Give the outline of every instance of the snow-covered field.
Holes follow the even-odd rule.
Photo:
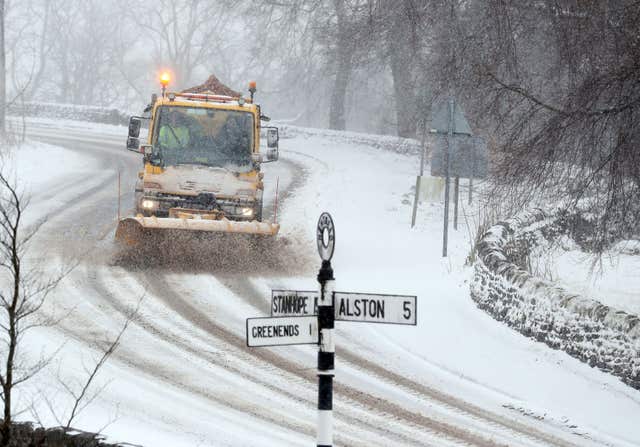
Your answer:
[[[599,301],[612,307],[636,315],[640,315],[640,255],[614,252],[606,254],[600,259],[596,260],[590,255],[581,251],[577,245],[569,241],[563,246],[554,246],[543,258],[544,267],[548,274],[566,288],[589,298]]]
[[[537,446],[640,445],[640,394],[612,377],[512,331],[475,307],[469,296],[468,280],[472,271],[463,265],[470,247],[467,229],[450,230],[449,258],[441,258],[442,204],[423,204],[418,212],[418,227],[410,229],[412,190],[418,163],[417,157],[371,148],[372,135],[360,140],[353,132],[343,139],[334,132],[299,132],[281,140],[281,161],[265,166],[266,196],[274,196],[274,180],[279,177],[283,201],[278,212],[283,242],[273,254],[285,268],[209,269],[209,264],[181,269],[129,269],[111,261],[108,255],[115,222],[114,170],[133,177],[140,160],[124,150],[125,128],[34,121],[32,136],[68,146],[76,140],[81,147],[68,150],[34,143],[17,152],[16,176],[33,194],[33,206],[38,212],[47,207],[56,213],[43,228],[43,248],[53,239],[71,245],[76,239],[60,230],[71,226],[86,229],[83,246],[92,241],[96,256],[85,257],[49,300],[49,311],[68,309],[71,315],[58,326],[35,330],[29,340],[32,355],[64,345],[53,368],[42,375],[39,388],[25,388],[22,403],[35,399],[40,417],[47,426],[58,423],[38,397],[47,392],[58,403],[54,408],[68,409],[69,400],[55,376],[63,376],[68,383],[86,377],[85,369],[98,354],[92,347],[113,336],[140,297],[144,296],[138,317],[126,333],[122,344],[100,375],[97,385],[106,387],[73,425],[88,430],[102,430],[112,439],[150,446],[290,446],[313,445],[315,425],[315,350],[311,347],[245,348],[245,318],[268,315],[271,288],[314,289],[319,261],[313,239],[319,213],[330,211],[336,224],[336,250],[333,262],[337,290],[418,295],[418,327],[337,322],[335,413],[336,446],[500,445]],[[71,196],[87,189],[92,194],[59,210],[58,194],[40,194],[41,186]],[[58,262],[59,252],[49,254],[52,263]],[[103,231],[92,231],[105,219]],[[50,169],[36,168],[33,163],[42,163]]]
[[[63,204],[69,190],[73,189],[79,178],[88,177],[96,178],[98,167],[92,158],[76,156],[61,147],[40,142],[31,141],[13,149],[2,158],[3,165],[2,169],[8,179],[16,184],[20,192],[31,199],[26,216],[27,224],[41,218],[45,217],[48,211]]]

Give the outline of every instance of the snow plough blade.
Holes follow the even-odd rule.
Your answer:
[[[129,246],[135,246],[140,242],[145,233],[171,232],[175,231],[182,232],[199,232],[220,233],[241,234],[263,236],[274,236],[279,232],[280,224],[254,221],[250,222],[242,221],[231,221],[225,218],[217,220],[203,219],[143,217],[129,217],[120,220],[117,227],[115,237],[117,241]]]

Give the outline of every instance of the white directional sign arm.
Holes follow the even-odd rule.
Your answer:
[[[317,318],[313,316],[307,316],[303,317],[249,318],[246,320],[247,346],[251,347],[306,344],[318,344],[319,339],[318,335]]]
[[[336,320],[349,321],[356,321],[380,323],[394,324],[417,325],[416,304],[417,296],[393,295],[369,294],[345,292],[335,292]]]

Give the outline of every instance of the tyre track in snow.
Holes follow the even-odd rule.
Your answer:
[[[545,445],[572,446],[576,444],[567,443],[540,432],[524,424],[510,420],[502,416],[488,413],[480,408],[387,370],[354,353],[346,351],[341,354],[347,362],[376,376],[385,383],[411,390],[418,395],[431,399],[478,418],[489,424],[496,424],[514,431],[518,434],[548,443]],[[402,419],[416,426],[465,442],[480,446],[492,446],[499,445],[488,439],[475,435],[448,424],[432,420],[424,416],[414,414],[394,404],[385,402],[383,415],[389,414]],[[213,321],[208,319],[202,320],[196,309],[191,309],[183,303],[178,305],[174,303],[182,298],[178,292],[164,289],[155,291],[167,304],[171,303],[178,307],[177,311],[194,324],[217,338],[221,338],[226,343],[235,348],[239,345],[244,349],[244,340]],[[253,350],[249,355],[277,368],[315,384],[315,372],[300,372],[300,366],[266,350],[259,352]],[[342,395],[362,404],[364,408],[376,413],[380,413],[379,398],[371,395],[366,396],[362,391],[336,383],[336,394]],[[250,300],[251,305],[265,301],[257,290],[252,291],[243,284],[241,279],[223,275],[213,275],[228,286],[242,287],[242,296]],[[124,149],[117,151],[108,150],[103,160],[112,162],[117,159],[123,170],[133,170],[130,164],[123,162],[122,153]],[[84,192],[83,202],[87,202],[102,189],[97,187],[92,191]],[[38,138],[65,144],[66,138],[61,136],[57,138]],[[283,195],[283,203],[292,194],[295,187],[289,187]],[[177,345],[189,352],[188,344],[183,341]],[[66,207],[61,206],[55,216],[63,215]],[[300,184],[304,184],[304,177],[300,176]],[[108,182],[106,179],[100,186],[105,187]],[[164,340],[175,344],[175,340]],[[106,293],[98,288],[96,292]],[[355,445],[348,443],[344,445]]]
[[[110,168],[103,170],[105,178],[97,184],[86,189],[82,189],[84,184],[91,184],[92,175],[83,176],[80,180],[64,181],[45,190],[32,193],[32,199],[39,201],[44,201],[54,197],[57,197],[67,189],[74,191],[81,191],[69,197],[63,197],[63,203],[49,210],[47,214],[47,220],[52,219],[64,213],[71,207],[95,200],[94,195],[113,189],[115,199],[117,185],[118,171],[120,171],[124,180],[134,178],[135,167],[132,162],[139,157],[129,153],[122,154],[122,145],[110,139],[106,139],[102,142],[86,141],[80,138],[70,140],[68,136],[52,134],[40,128],[29,130],[28,136],[33,139],[51,144],[56,144],[72,151],[94,159],[101,166],[106,166]],[[132,190],[133,181],[123,184],[122,189],[125,194]],[[115,201],[109,204],[115,205]],[[111,219],[115,222],[115,216]]]
[[[509,439],[528,439],[536,445],[567,447],[579,447],[579,445],[545,433],[523,423],[489,412],[462,400],[407,378],[388,370],[366,358],[353,352],[348,348],[341,347],[337,360],[362,371],[366,371],[369,376],[376,377],[385,384],[402,388],[410,394],[427,402],[432,400],[455,413],[483,425],[494,427],[497,431],[489,431],[488,435]],[[468,436],[474,431],[467,431],[422,415],[417,415],[389,402],[381,402],[379,397],[336,381],[333,388],[336,395],[342,395],[368,406],[370,410],[384,411],[385,414],[403,419],[408,422],[454,436],[456,439],[478,445],[508,445],[492,441],[482,435]],[[265,303],[260,291],[253,287],[246,286],[241,289],[244,294],[240,295],[248,302],[252,303],[258,301]],[[289,372],[294,372],[286,359],[276,355],[277,358],[269,358],[268,361]],[[174,291],[172,300],[181,299],[178,292]],[[172,285],[167,284],[162,288],[165,292],[171,289]],[[245,294],[253,292],[255,296],[248,298]],[[314,382],[308,375],[300,376]],[[479,430],[476,426],[468,430]],[[375,401],[377,405],[371,405]]]
[[[69,144],[69,139],[63,136],[53,136],[45,132],[29,136],[52,143],[61,144],[67,148],[76,151],[81,151],[102,163],[112,164],[115,160],[120,170],[131,170],[130,164],[125,164],[119,154],[114,151],[105,151],[103,146],[88,143],[81,138],[74,139],[73,143]],[[48,223],[53,222],[56,217],[63,215],[71,209],[80,207],[85,203],[90,204],[95,201],[95,195],[106,189],[116,179],[116,174],[112,174],[96,186],[68,198],[65,203],[53,209],[48,210]],[[160,372],[157,365],[148,364],[141,368],[148,374],[152,373],[157,377],[176,386],[207,397],[211,400],[217,400],[212,396],[208,396],[203,390],[192,387],[188,387],[183,383]],[[190,348],[189,343],[178,343],[168,337],[161,331],[156,330],[152,333],[157,337],[173,344],[178,344],[179,348],[196,355],[203,355]],[[77,340],[90,346],[85,334],[75,332],[72,328],[66,328],[65,332]],[[236,405],[227,400],[222,403],[249,414],[255,413],[255,409],[245,405]],[[137,362],[131,361],[135,356],[118,354],[119,360],[128,365],[140,368]],[[74,220],[87,223],[87,217],[91,218],[89,222],[95,221],[95,211],[89,211],[88,215],[75,216]],[[98,286],[93,282],[93,291],[97,292],[99,296],[109,296],[108,291]],[[281,419],[265,418],[268,422],[278,425],[285,425]],[[51,189],[47,191],[48,195],[64,190],[66,183],[58,187],[55,191]],[[355,439],[343,439],[348,444],[358,445]],[[76,181],[73,186],[77,189],[83,189],[82,183]],[[295,431],[299,430],[298,426],[289,423],[289,428]],[[111,231],[115,226],[115,218],[112,223],[106,224]],[[122,315],[126,315],[127,310],[123,308],[118,309]],[[46,200],[46,195],[35,197],[40,200]],[[311,435],[311,426],[306,430],[306,434]],[[147,321],[146,328],[152,327]],[[82,149],[77,147],[82,142]]]
[[[561,447],[579,447],[578,444],[572,443],[553,435],[548,434],[522,423],[488,411],[458,398],[405,377],[386,369],[370,360],[359,355],[347,348],[340,351],[340,359],[353,366],[365,370],[369,374],[412,392],[421,397],[427,397],[437,402],[446,408],[472,418],[480,423],[507,430],[518,436],[523,436],[534,442]]]
[[[235,351],[241,351],[252,357],[275,367],[308,382],[312,386],[316,386],[316,370],[305,370],[299,365],[269,350],[247,349],[245,339],[224,326],[205,316],[197,309],[191,306],[173,286],[160,277],[156,276],[152,273],[144,273],[145,283],[152,284],[152,289],[154,296],[159,297],[178,314],[209,334],[227,344]],[[347,385],[337,383],[333,386],[336,394],[345,397],[373,414],[377,414],[385,418],[401,419],[414,426],[459,442],[480,447],[494,447],[508,444],[496,443],[486,438],[421,414],[413,413],[393,403],[384,401],[379,397]],[[335,410],[337,419],[350,416]],[[424,445],[424,440],[416,439],[417,445]]]
[[[94,143],[88,143],[80,138],[74,139],[74,145],[69,145],[65,137],[52,137],[44,135],[38,138],[47,141],[65,145],[68,149],[85,151],[91,149],[88,153],[103,162],[112,162],[117,152],[105,149]],[[384,431],[380,425],[374,425],[363,420],[359,420],[345,414],[343,418],[346,422],[364,426],[366,431],[377,433],[396,442],[400,441],[407,445],[425,445],[423,441],[408,438],[402,435]],[[89,203],[95,200],[95,195],[101,192],[114,182],[116,174],[112,174],[97,186],[82,192],[68,201],[73,203],[72,207],[77,208],[82,206],[84,202]],[[155,336],[168,342],[177,345],[183,350],[202,357],[202,353],[195,351],[185,342],[180,342],[164,335],[162,331],[155,328],[151,330]],[[65,213],[71,208],[65,204],[47,214],[52,219]],[[91,210],[84,215],[76,215],[74,220],[86,223],[88,218],[95,219],[95,211]],[[92,281],[94,291],[100,296],[109,296],[109,291]],[[170,379],[166,374],[159,374],[160,378],[182,388],[189,388],[185,385]],[[224,401],[222,402],[239,410],[252,414],[251,407],[243,407],[235,405],[231,402]],[[157,375],[157,365],[147,364],[144,369],[147,374],[152,373]],[[73,333],[73,329],[68,328],[66,332],[79,341],[88,342],[82,338],[81,334]],[[262,381],[262,385],[267,387],[280,394],[286,391],[281,388],[276,388],[267,382]],[[361,445],[354,439],[343,439],[344,445]],[[119,359],[130,366],[136,364],[122,354]],[[234,345],[244,347],[242,340],[233,335]],[[119,170],[132,170],[119,159]],[[292,193],[289,187],[281,196],[283,201]],[[255,377],[247,376],[244,371],[237,370],[236,372],[255,382]],[[209,397],[206,393],[192,387],[190,391]],[[294,176],[294,182],[301,184],[303,176]],[[148,321],[144,323],[145,330],[153,327]],[[299,397],[289,393],[289,398],[299,401]],[[282,420],[270,420],[269,422],[282,425]],[[313,408],[314,402],[305,401],[306,406]],[[77,148],[75,141],[82,142],[82,149]],[[313,426],[305,433],[312,436]],[[208,360],[214,363],[216,358],[210,355]],[[107,227],[114,228],[115,219],[112,224],[106,223]],[[124,316],[125,308],[116,309]],[[291,164],[297,171],[301,169],[299,165]],[[273,202],[264,208],[273,209]],[[299,428],[292,424],[291,428],[295,430]],[[266,359],[268,366],[273,363]],[[310,375],[307,379],[313,379]]]
[[[227,407],[277,426],[281,426],[294,432],[300,432],[312,438],[315,434],[313,425],[302,426],[298,421],[288,421],[278,414],[273,414],[260,406],[241,399],[221,398],[202,387],[198,387],[194,383],[185,381],[183,376],[178,372],[174,371],[168,363],[164,365],[143,358],[134,350],[129,349],[125,346],[120,346],[113,355],[114,359],[131,368],[140,371],[148,376],[177,388],[202,397],[222,407]],[[254,384],[258,384],[274,392],[311,407],[312,403],[256,377],[248,374],[246,370],[235,368],[220,360],[219,356],[194,349],[187,340],[169,336],[148,319],[137,317],[136,324],[149,333],[156,339],[176,347],[182,351],[204,360],[210,364],[233,372]],[[91,290],[100,294],[122,317],[126,318],[130,310],[119,301],[116,295],[98,280],[90,282]],[[91,347],[86,338],[86,334],[76,325],[64,329],[65,333],[77,341]],[[363,442],[359,439],[340,435],[338,441],[344,445],[363,447],[370,446],[370,442]],[[413,443],[411,445],[419,446],[425,444]],[[369,430],[377,428],[374,426],[368,426]],[[90,320],[85,320],[85,324],[90,324]]]
[[[219,349],[220,345],[214,341],[221,335],[225,339],[231,339],[231,355],[235,355],[245,364],[236,366],[220,360],[219,355],[197,350],[188,340],[175,334],[170,335],[148,318],[139,315],[134,322],[155,339],[160,340],[209,363],[232,372],[252,383],[260,385],[278,395],[294,401],[308,408],[314,408],[315,402],[311,399],[305,399],[250,372],[256,367],[255,359],[247,352],[242,338],[230,333],[220,334],[217,330],[214,337],[200,338],[201,341]],[[261,405],[253,405],[249,402],[237,399],[221,399],[200,387],[180,380],[182,377],[178,372],[172,373],[171,365],[164,365],[144,360],[133,351],[121,352],[119,347],[117,359],[127,365],[174,386],[202,396],[213,402],[253,415],[268,422],[287,427],[295,431],[301,431],[309,436],[313,435],[315,427],[311,425],[302,430],[299,424],[294,422],[283,424],[282,418],[265,417],[269,412],[255,410]],[[102,303],[106,303],[124,320],[132,309],[119,298],[126,294],[111,291],[103,278],[97,275],[89,275],[84,281],[89,292],[94,293]],[[366,433],[374,433],[386,439],[382,445],[387,445],[391,441],[393,445],[420,446],[428,445],[423,441],[386,430],[381,425],[377,425],[364,419],[345,414],[340,416],[343,423],[356,424]],[[77,340],[91,347],[76,317],[72,326],[65,328],[65,332]],[[164,290],[166,285],[154,277],[150,285],[148,299],[155,298],[158,290]],[[340,436],[342,445],[371,445],[371,440],[364,444],[355,438]],[[83,322],[88,327],[92,327],[93,321],[85,316]],[[264,364],[257,367],[272,366],[272,362],[268,358]],[[293,365],[293,370],[301,370],[301,365]],[[193,314],[200,315],[196,308],[191,308]],[[131,290],[128,296],[135,296],[135,292]],[[144,274],[140,279],[149,277]]]

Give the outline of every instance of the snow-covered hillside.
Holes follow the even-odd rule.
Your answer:
[[[331,212],[336,226],[336,249],[333,261],[337,290],[418,295],[417,327],[337,322],[335,391],[334,398],[336,446],[505,445],[532,446],[640,445],[640,392],[564,354],[530,340],[500,324],[475,306],[469,295],[470,268],[462,266],[471,246],[463,217],[458,231],[450,230],[449,258],[441,258],[442,204],[421,204],[417,228],[410,229],[412,193],[419,159],[408,150],[395,151],[387,136],[372,148],[374,136],[317,131],[293,132],[281,140],[281,161],[265,166],[266,197],[274,197],[276,177],[280,179],[279,221],[283,226],[270,265],[206,262],[174,269],[163,265],[136,269],[114,261],[112,239],[117,211],[117,172],[122,175],[123,209],[131,204],[131,188],[140,159],[124,149],[125,128],[32,122],[31,138],[49,141],[68,149],[30,143],[15,152],[17,178],[32,195],[34,216],[51,215],[34,246],[34,256],[46,260],[49,266],[59,265],[70,252],[88,253],[48,300],[47,312],[70,312],[59,325],[35,330],[28,341],[32,358],[63,346],[53,366],[32,386],[23,388],[21,403],[35,401],[39,417],[46,426],[59,424],[41,395],[64,412],[71,402],[57,379],[72,383],[86,377],[85,368],[100,354],[94,349],[116,334],[128,312],[144,297],[137,318],[127,331],[121,346],[97,380],[104,389],[74,424],[84,430],[103,430],[110,439],[149,446],[301,446],[314,444],[316,399],[315,350],[311,347],[245,348],[245,318],[268,316],[270,289],[314,289],[319,262],[314,241],[316,222],[321,211]],[[34,420],[29,411],[21,418]]]

